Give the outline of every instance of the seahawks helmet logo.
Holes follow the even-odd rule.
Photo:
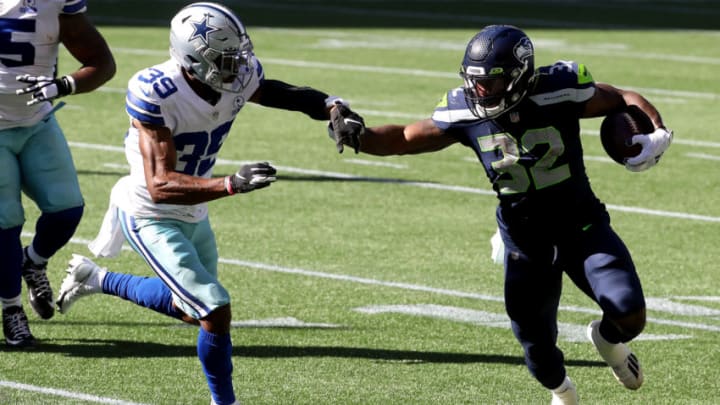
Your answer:
[[[525,63],[526,60],[533,55],[533,47],[531,42],[528,37],[523,37],[515,46],[513,50],[514,55],[517,60],[522,63]]]

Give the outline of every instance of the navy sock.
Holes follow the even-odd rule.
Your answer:
[[[172,292],[158,277],[146,277],[120,273],[108,272],[104,278],[102,288],[103,292],[107,294],[114,295],[152,310],[169,316],[180,320],[183,314],[172,303]]]
[[[33,239],[33,247],[36,253],[41,256],[47,258],[51,257],[70,240],[82,218],[84,207],[80,206],[53,213],[42,213],[38,219],[36,225],[36,233]]]
[[[208,332],[200,327],[197,344],[197,352],[204,371],[213,400],[219,405],[233,404],[235,401],[235,396],[232,381],[232,345],[229,333],[221,335],[215,334]]]
[[[0,255],[0,297],[5,298],[14,298],[21,294],[21,269],[23,256],[20,236],[22,228],[22,225],[7,229],[0,229],[0,249],[2,249],[2,255]]]

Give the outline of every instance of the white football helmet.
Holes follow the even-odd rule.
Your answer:
[[[170,41],[170,56],[194,77],[218,91],[240,92],[249,83],[253,70],[252,62],[253,46],[244,26],[234,13],[225,6],[208,2],[191,3],[179,11],[171,20]]]

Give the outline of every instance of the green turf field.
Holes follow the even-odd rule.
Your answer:
[[[337,152],[322,123],[298,114],[250,105],[241,112],[220,155],[215,175],[232,174],[243,161],[268,160],[279,168],[279,181],[268,189],[210,203],[221,258],[220,277],[233,296],[234,381],[239,398],[246,404],[548,404],[551,396],[524,368],[521,348],[512,335],[502,302],[502,269],[490,261],[490,238],[494,231],[495,197],[471,150],[458,145],[435,154],[382,158]],[[369,125],[410,122],[428,116],[445,91],[461,83],[457,74],[467,41],[487,23],[512,23],[524,28],[536,45],[536,65],[571,59],[586,64],[596,80],[640,91],[658,107],[676,139],[658,166],[645,173],[631,173],[605,156],[598,137],[599,120],[585,120],[583,127],[587,169],[596,193],[608,204],[615,228],[632,251],[648,300],[648,325],[633,347],[645,369],[645,385],[635,393],[620,387],[584,335],[585,326],[600,315],[595,305],[566,278],[560,313],[560,345],[583,404],[720,404],[720,295],[717,259],[720,243],[720,114],[720,4],[714,1],[347,1],[227,1],[245,22],[268,77],[316,87],[348,99]],[[42,343],[35,351],[9,351],[0,345],[0,404],[207,404],[211,401],[195,351],[196,330],[111,296],[92,296],[78,302],[69,313],[44,322],[28,310],[32,332]],[[71,253],[90,254],[86,245],[99,228],[113,183],[128,171],[121,145],[128,121],[124,108],[125,83],[136,70],[167,59],[169,20],[183,2],[90,0],[88,10],[113,49],[119,69],[115,78],[94,94],[70,96],[57,115],[71,145],[86,200],[86,213],[73,241],[52,259],[49,275],[57,292]],[[111,270],[152,275],[136,254],[126,249],[118,258],[97,260]],[[24,242],[30,241],[37,212],[28,200]],[[65,52],[60,61],[61,74],[76,68]]]

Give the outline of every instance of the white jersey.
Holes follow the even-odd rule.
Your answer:
[[[210,178],[220,149],[228,134],[236,116],[264,79],[262,68],[258,60],[253,56],[254,68],[246,85],[240,93],[222,91],[219,101],[213,106],[195,93],[186,81],[178,64],[172,59],[160,64],[140,71],[129,80],[126,101],[126,110],[131,118],[145,123],[167,127],[172,133],[177,153],[175,170],[188,175]],[[126,156],[131,168],[128,197],[119,207],[129,214],[140,218],[172,218],[190,222],[200,221],[207,216],[207,203],[192,205],[158,204],[153,202],[147,189],[142,156],[138,144],[138,130],[130,125],[125,141]]]
[[[0,5],[0,129],[29,126],[36,124],[52,110],[51,102],[44,102],[27,107],[26,103],[32,98],[32,94],[16,95],[16,90],[29,86],[29,84],[16,81],[16,76],[24,74],[39,76],[54,77],[56,73],[59,42],[59,14],[78,14],[86,11],[86,0],[1,0]]]

